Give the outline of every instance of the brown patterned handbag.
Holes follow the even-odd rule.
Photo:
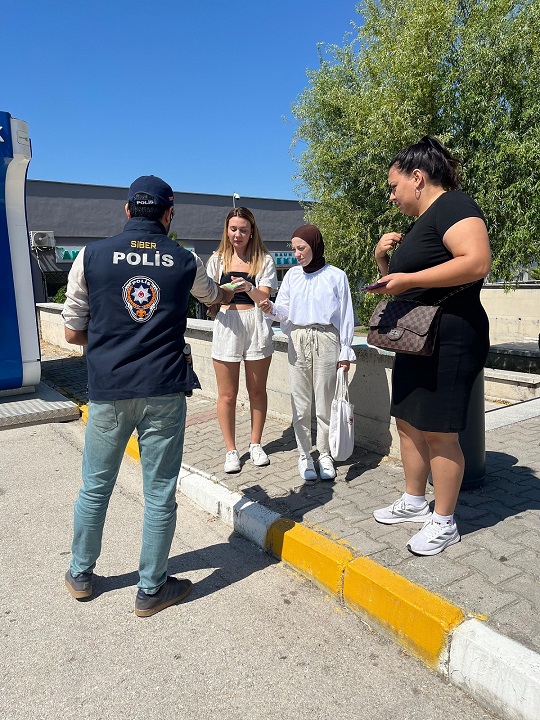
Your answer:
[[[440,306],[430,306],[411,301],[395,299],[397,300],[385,300],[378,303],[370,319],[367,340],[368,344],[387,350],[402,353],[428,356],[433,353],[440,319],[441,310]]]
[[[378,303],[370,319],[367,340],[368,344],[383,349],[399,353],[426,356],[432,355],[435,346],[441,313],[440,303],[475,283],[469,283],[456,289],[440,300],[438,304],[432,305],[424,305],[418,302],[403,299],[385,300]]]

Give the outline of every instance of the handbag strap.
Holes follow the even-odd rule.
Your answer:
[[[469,287],[473,286],[478,281],[474,281],[458,287],[446,295],[437,302],[432,305],[437,306],[454,295],[464,290]]]
[[[413,303],[419,306],[430,307],[436,307],[454,295],[464,290],[469,287],[473,286],[478,281],[474,281],[458,287],[453,290],[442,298],[436,302],[430,305],[421,302],[417,300],[402,299],[402,302]],[[385,301],[388,302],[392,302],[398,300],[400,300],[399,296],[394,296],[393,300]],[[425,290],[436,289],[434,288],[425,288]]]
[[[349,392],[348,381],[347,376],[342,366],[340,366],[337,371],[336,386],[334,398],[336,400],[342,399],[349,403]]]

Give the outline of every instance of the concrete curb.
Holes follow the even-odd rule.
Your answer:
[[[463,611],[443,598],[415,584],[365,557],[355,557],[346,544],[331,540],[313,530],[286,518],[226,488],[213,476],[184,465],[178,479],[178,487],[186,496],[262,549],[295,569],[330,594],[341,600],[354,612],[370,622],[374,621],[401,645],[454,684],[462,688],[483,705],[508,720],[538,720],[540,703],[540,655],[486,626],[482,619],[466,617]]]
[[[509,639],[477,620],[471,619],[459,626],[452,635],[448,668],[448,677],[451,682],[463,688],[480,703],[499,714],[507,720],[534,720],[540,716],[540,655],[514,641]]]
[[[178,480],[178,489],[199,506],[276,558],[288,564],[320,587],[345,603],[351,610],[371,621],[375,620],[401,644],[425,662],[429,667],[440,671],[448,664],[446,653],[449,633],[465,619],[463,612],[438,596],[366,558],[356,557],[346,544],[332,540],[313,530],[282,516],[227,489],[211,476],[183,467]]]
[[[480,703],[506,720],[538,720],[540,704],[540,655],[486,626],[480,618],[466,617],[463,610],[439,596],[383,567],[366,557],[356,557],[346,543],[332,540],[313,530],[289,519],[221,485],[216,477],[183,463],[178,479],[178,489],[193,502],[265,551],[292,567],[368,621],[375,622],[401,645],[451,682],[465,690]],[[132,437],[125,452],[136,460],[140,459],[137,441]],[[82,421],[87,420],[87,407],[81,406]]]

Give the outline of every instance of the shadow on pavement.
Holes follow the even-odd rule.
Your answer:
[[[303,485],[299,475],[295,481],[292,489],[284,492],[282,487],[265,483],[265,488],[258,482],[244,485],[239,489],[248,499],[258,503],[286,518],[299,522],[304,519],[305,514],[328,503],[336,494],[337,488],[341,485],[346,485],[361,477],[363,473],[378,466],[382,459],[380,455],[356,448],[353,454],[347,461],[334,463],[339,475],[335,481],[319,481],[314,485]],[[270,457],[274,453],[293,452],[296,470],[296,443],[293,429],[290,425],[282,433],[281,437],[270,442],[265,445],[265,450]],[[316,469],[318,452],[314,451],[312,455]],[[247,453],[241,457],[242,464],[250,458]],[[340,472],[340,468],[346,468],[345,478]],[[274,472],[279,475],[279,465]],[[276,492],[272,494],[272,486]]]
[[[257,484],[242,488],[242,493],[249,499],[256,502],[286,518],[300,522],[306,513],[329,502],[333,498],[335,482],[319,482],[313,485],[298,487],[283,495],[274,497],[270,496],[264,488]]]
[[[185,575],[194,571],[210,569],[212,571],[204,578],[194,583],[193,591],[184,603],[202,598],[244,579],[278,562],[268,555],[254,551],[253,546],[239,535],[233,532],[228,543],[221,543],[170,557],[168,565],[168,574],[177,575]],[[91,599],[94,599],[105,593],[128,587],[136,588],[139,578],[138,571],[107,577],[94,574],[94,593]],[[246,543],[253,551],[246,553],[244,547]]]
[[[290,425],[284,429],[280,437],[265,443],[264,444],[265,452],[270,456],[275,453],[286,451],[296,451],[296,442],[294,432],[292,425]],[[247,452],[242,455],[241,459],[242,463],[249,460],[249,452]]]
[[[86,404],[88,401],[87,378],[87,365],[85,356],[68,356],[55,359],[41,360],[41,380],[68,398],[76,402]]]
[[[483,528],[493,527],[508,518],[522,519],[521,514],[533,510],[540,510],[540,479],[532,468],[520,465],[518,458],[507,453],[488,451],[486,455],[486,463],[488,470],[484,485],[479,489],[460,492],[456,510],[461,534],[465,535]]]

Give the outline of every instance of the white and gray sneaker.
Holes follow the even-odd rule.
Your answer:
[[[441,524],[432,519],[423,526],[423,527],[417,534],[412,537],[407,545],[408,550],[415,555],[426,556],[436,555],[441,552],[447,547],[460,542],[460,535],[456,523],[448,524]]]
[[[314,484],[317,480],[317,475],[315,470],[313,461],[311,457],[304,454],[301,454],[298,460],[298,471],[300,476],[304,482],[304,484]]]
[[[328,481],[336,479],[336,471],[333,462],[332,458],[328,453],[324,453],[319,456],[318,460],[319,468],[320,479],[324,481]]]
[[[235,473],[240,472],[241,468],[240,460],[238,451],[236,449],[227,452],[225,461],[224,466],[224,471],[227,473]]]
[[[420,522],[425,523],[431,519],[432,515],[426,500],[423,505],[417,506],[407,504],[403,496],[391,505],[384,508],[375,510],[373,516],[377,522],[388,525],[409,522]]]
[[[270,460],[268,456],[265,452],[260,444],[250,444],[249,449],[251,459],[254,464],[255,465],[260,467],[270,465]]]

